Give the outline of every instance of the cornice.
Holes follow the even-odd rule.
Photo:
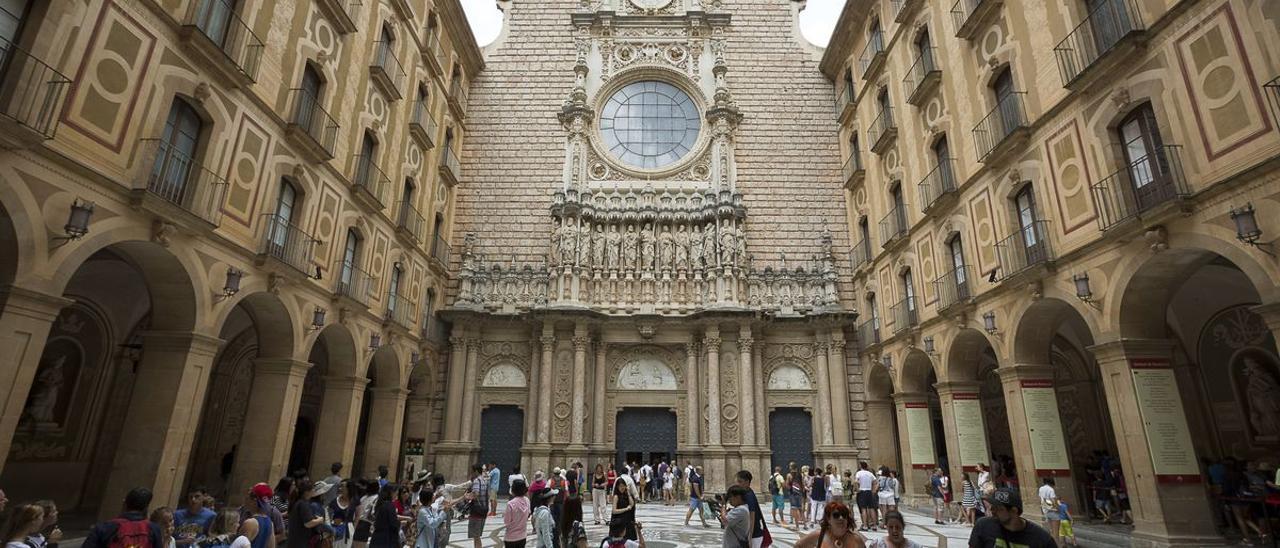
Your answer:
[[[828,79],[834,82],[838,81],[845,61],[851,57],[852,49],[857,33],[849,30],[861,28],[861,23],[874,5],[878,4],[878,0],[848,0],[843,8],[819,63],[819,69]]]
[[[476,74],[483,70],[485,65],[482,52],[467,20],[459,0],[437,0],[435,3],[446,31],[451,39],[455,50],[462,59],[468,81],[473,80]]]

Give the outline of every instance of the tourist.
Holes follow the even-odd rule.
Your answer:
[[[353,537],[353,548],[366,548],[371,538],[375,511],[378,500],[379,486],[378,482],[374,481],[359,480],[363,486],[362,493],[356,513],[357,517],[355,531]]]
[[[689,492],[689,506],[684,519],[684,525],[688,527],[690,518],[696,511],[704,527],[709,527],[701,510],[701,500],[703,496],[703,487],[704,485],[700,467],[690,469],[689,480],[690,489]],[[615,502],[615,509],[618,505]]]
[[[240,534],[249,541],[250,548],[273,548],[282,543],[283,533],[278,533],[276,529],[279,517],[278,511],[270,502],[273,492],[269,486],[263,483],[259,483],[254,486],[247,495],[246,505],[241,510],[247,514],[241,516]]]
[[[389,482],[382,485],[375,502],[372,519],[372,533],[369,540],[369,548],[400,548],[400,520],[396,512],[394,502],[397,491],[396,485]]]
[[[646,463],[639,468],[639,476],[637,482],[639,485],[639,491],[636,495],[640,502],[649,502],[649,495],[647,490],[652,478],[652,467],[647,463]]]
[[[795,544],[795,548],[860,548],[865,547],[865,542],[862,536],[853,530],[854,521],[850,509],[842,503],[828,503],[824,511],[822,520],[819,525],[819,529],[806,535]]]
[[[811,490],[813,474],[809,465],[805,465],[801,467],[802,490],[802,506],[801,511],[803,516],[807,517],[809,513],[809,499],[808,495]],[[816,522],[810,521],[806,521],[806,526],[816,526]]]
[[[603,464],[597,463],[592,479],[592,488],[591,495],[593,506],[593,516],[595,525],[600,525],[605,518],[606,492],[611,481],[606,475]]]
[[[187,506],[178,510],[174,513],[175,531],[175,545],[181,548],[185,548],[197,543],[201,539],[208,534],[213,521],[218,513],[204,506],[207,492],[203,487],[194,487],[188,493]]]
[[[289,502],[292,498],[295,482],[294,478],[287,476],[280,479],[277,483],[270,499],[271,506],[281,515],[282,519],[281,527],[275,531],[277,536],[281,536],[277,541],[284,541],[283,535],[287,535],[288,529],[288,520]]]
[[[944,524],[943,519],[943,514],[945,506],[945,501],[942,486],[942,476],[941,469],[935,468],[930,477],[930,484],[929,491],[933,506],[934,519],[934,523],[938,525]]]
[[[768,481],[768,490],[771,496],[772,502],[772,515],[773,523],[786,525],[786,518],[785,501],[783,492],[785,481],[782,475],[780,466],[775,466],[772,475]],[[781,514],[781,522],[778,520]]]
[[[887,535],[879,539],[873,541],[867,546],[870,548],[921,548],[921,545],[914,541],[906,538],[904,535],[905,525],[905,520],[902,514],[896,511],[888,511],[883,516],[884,525]]]
[[[615,484],[615,499],[611,514],[612,515],[610,523],[611,528],[618,525],[623,526],[623,536],[629,539],[637,538],[635,513],[638,496],[634,494],[630,482],[620,481]],[[686,516],[686,526],[688,521],[688,516]],[[705,527],[705,518],[703,522]]]
[[[722,540],[722,548],[742,548],[749,547],[752,521],[751,514],[745,500],[746,489],[737,484],[726,490],[727,504],[722,507],[720,518],[724,529]]]
[[[1056,545],[1057,543],[1060,517],[1058,513],[1059,500],[1055,488],[1055,480],[1051,477],[1045,477],[1041,486],[1038,491],[1038,496],[1040,500],[1040,507],[1045,524],[1046,529],[1054,539]]]
[[[662,484],[662,497],[665,505],[670,506],[674,504],[674,474],[670,468],[664,463],[661,467],[662,471],[660,477]]]
[[[762,509],[759,504],[752,485],[753,477],[749,470],[741,470],[735,475],[736,487],[743,489],[743,502],[746,506],[750,517],[748,530],[751,543],[750,548],[761,548],[768,534],[768,529],[764,519]]]
[[[810,523],[820,523],[822,520],[822,512],[826,503],[827,493],[825,475],[815,466],[810,472],[808,491],[808,510],[807,518]]]
[[[893,508],[890,508],[896,510],[898,506],[901,506],[902,484],[897,471],[891,469],[889,473],[894,490],[894,501]]]
[[[978,497],[979,503],[975,512],[975,517],[983,517],[988,511],[986,499],[994,492],[995,486],[991,478],[991,474],[988,470],[985,464],[980,463],[976,465]]]
[[[489,492],[492,496],[489,499],[489,516],[496,516],[498,496],[501,481],[500,470],[495,462],[491,462],[489,465],[488,479],[489,483]]]
[[[828,463],[825,477],[827,489],[827,502],[844,502],[844,497],[845,485],[842,481],[840,474],[835,465]]]
[[[968,473],[964,472],[962,475],[962,494],[961,505],[963,509],[964,523],[971,526],[975,524],[975,514],[978,501],[977,488],[972,482]]]
[[[607,483],[606,488],[608,500],[607,499],[607,504],[611,506],[613,503],[613,492],[614,484],[618,476],[614,463],[609,463],[606,473],[606,477]]]
[[[530,485],[530,492],[536,493],[546,488],[547,484],[545,477],[544,472],[540,471],[535,471],[534,480]]]
[[[63,536],[61,529],[57,525],[59,516],[56,504],[51,500],[40,500],[32,503],[43,510],[43,520],[37,531],[27,537],[26,542],[29,548],[57,548],[59,542]]]
[[[896,510],[896,480],[892,478],[891,471],[883,465],[879,470],[876,480],[878,487],[876,494],[879,512],[884,515],[891,511]]]
[[[327,513],[329,517],[331,526],[334,530],[334,548],[346,548],[350,545],[352,537],[351,525],[354,520],[356,506],[352,501],[358,498],[352,482],[348,480],[342,480],[329,493],[337,493],[326,506]]]
[[[389,469],[387,465],[383,464],[384,465],[378,465],[377,470],[378,478],[377,482],[380,490],[389,483]]]
[[[507,481],[509,494],[512,487],[517,480],[525,483],[527,490],[529,482],[521,472],[521,468],[519,465],[515,465],[512,470],[512,474],[509,475]]]
[[[439,493],[433,489],[426,489],[418,492],[418,508],[416,518],[416,525],[417,533],[414,540],[414,548],[443,548],[448,541],[447,536],[441,538],[441,527],[445,522],[447,517],[442,507],[446,504],[443,493]]]
[[[26,543],[29,537],[39,532],[44,520],[45,514],[43,508],[36,504],[20,504],[15,506],[5,520],[3,525],[0,529],[0,535],[5,543],[5,548],[32,548]]]
[[[532,523],[534,528],[535,540],[535,548],[554,548],[555,526],[547,503],[558,494],[555,490],[545,488],[535,493],[532,503],[534,507]]]
[[[409,486],[405,485],[400,485],[397,490],[393,504],[397,516],[414,516],[413,508],[414,502]]]
[[[948,471],[944,468],[940,468],[940,486],[942,494],[943,504],[943,508],[945,520],[948,524],[952,524],[956,523],[957,516],[953,515],[953,510],[951,504],[953,500],[953,496],[951,483]]]
[[[583,511],[582,498],[579,489],[578,474],[577,470],[571,469],[566,472],[565,480],[565,490],[560,494],[561,510],[558,516],[559,546],[568,546],[571,541],[572,523],[583,519]]]
[[[575,522],[572,526],[572,542],[571,546],[575,548],[588,548],[587,534],[584,526],[582,522]]]
[[[1016,546],[1030,548],[1057,548],[1054,538],[1042,528],[1022,517],[1023,507],[1021,498],[1016,488],[998,488],[990,498],[991,515],[979,519],[973,528],[969,540],[969,548],[993,548],[1009,546]]]
[[[564,498],[567,492],[563,469],[555,467],[548,484],[548,488],[556,492],[556,496],[551,499],[549,506],[553,522],[558,525],[553,540],[554,545],[559,548],[560,539],[558,526],[561,522],[561,517],[564,507]]]
[[[135,488],[126,495],[123,505],[123,513],[114,519],[99,523],[92,528],[81,545],[84,548],[106,548],[114,543],[143,548],[163,548],[168,542],[162,542],[162,533],[159,527],[149,522],[146,514],[152,498],[151,490],[144,488]],[[17,509],[12,514],[17,515]]]
[[[804,489],[803,478],[800,471],[793,463],[790,468],[787,484],[788,501],[790,505],[790,510],[793,526],[801,529],[809,527],[802,513],[803,509]]]
[[[344,465],[340,462],[335,462],[330,465],[331,475],[321,480],[331,486],[338,486],[343,483],[343,478],[339,475]],[[323,502],[326,507],[336,499],[341,494],[339,489],[330,489],[324,496]]]
[[[472,540],[475,548],[481,548],[481,543],[483,536],[483,531],[488,510],[489,488],[490,484],[484,474],[484,468],[480,463],[473,466],[471,483],[467,495],[472,503],[468,521],[468,529],[467,538]]]
[[[635,533],[635,538],[627,536],[627,528],[620,524],[615,523],[610,525],[610,529],[609,536],[601,542],[600,548],[647,548],[642,533],[642,525],[639,523],[634,523],[633,529]]]
[[[324,524],[325,519],[323,514],[316,514],[311,503],[312,499],[330,490],[329,484],[322,482],[314,484],[308,479],[304,478],[295,484],[289,509],[287,548],[308,548],[311,544],[311,536],[319,534],[317,528]]]
[[[503,520],[505,530],[503,539],[505,548],[524,548],[528,534],[527,529],[531,513],[529,501],[527,497],[528,490],[526,485],[521,479],[510,485],[511,495],[505,506]]]
[[[208,533],[196,544],[200,548],[249,548],[250,542],[248,538],[240,534],[240,521],[238,512],[231,510],[225,510],[217,513],[209,528]]]
[[[854,476],[854,484],[857,490],[855,501],[862,521],[861,531],[878,531],[878,499],[875,493],[877,488],[875,475],[869,469],[868,462],[860,461],[858,470]]]
[[[1058,540],[1062,545],[1073,546],[1077,545],[1072,524],[1072,519],[1070,515],[1068,503],[1060,500],[1058,513],[1060,518],[1058,536]]]

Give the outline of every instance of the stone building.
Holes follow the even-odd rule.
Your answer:
[[[857,354],[861,357],[872,461],[909,471],[905,484],[911,498],[922,498],[930,468],[947,465],[953,478],[996,455],[1012,455],[1024,500],[1033,501],[1040,477],[1055,476],[1058,492],[1083,516],[1092,505],[1086,469],[1098,451],[1118,457],[1135,513],[1134,545],[1205,545],[1217,534],[1200,458],[1274,459],[1280,440],[1280,363],[1275,346],[1280,324],[1276,235],[1280,230],[1280,134],[1275,116],[1280,115],[1280,4],[1263,1],[1100,0],[1026,3],[985,0],[850,1],[822,58],[821,69],[836,88],[851,248],[853,284],[859,318]]]
[[[53,497],[64,510],[115,514],[128,487],[150,486],[157,504],[177,504],[184,486],[203,485],[233,501],[251,485],[302,468],[322,478],[333,461],[345,463],[347,473],[370,475],[378,465],[420,467],[422,442],[430,437],[436,358],[446,337],[434,313],[443,303],[464,141],[468,83],[484,65],[458,0],[417,1],[121,0],[54,1],[7,0],[0,5],[0,303],[0,484],[14,500]]]

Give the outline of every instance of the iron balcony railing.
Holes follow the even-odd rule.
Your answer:
[[[1280,76],[1263,85],[1264,93],[1267,97],[1272,112],[1278,123],[1280,123]]]
[[[858,327],[858,338],[860,345],[864,349],[881,343],[880,331],[877,319],[873,318],[863,322]],[[875,306],[873,304],[868,306]]]
[[[928,47],[921,50],[903,80],[903,84],[908,96],[908,103],[916,104],[920,101],[918,95],[923,95],[931,82],[935,82],[942,72],[935,63],[936,48]]]
[[[972,279],[972,273],[969,265],[961,265],[944,274],[932,283],[938,296],[937,309],[943,311],[959,303],[967,301],[972,298],[970,283]]]
[[[459,79],[455,78],[450,87],[449,100],[455,104],[462,112],[466,111],[468,103],[467,91],[461,83]]]
[[[438,32],[429,27],[424,30],[424,40],[420,53],[433,67],[437,73],[442,73],[447,64],[444,59],[443,49],[441,43]]]
[[[1019,130],[1027,127],[1028,123],[1023,104],[1025,92],[1010,92],[998,98],[996,106],[972,129],[977,147],[979,161],[985,162],[992,153],[1007,139]]]
[[[851,182],[855,177],[865,173],[860,156],[860,151],[854,149],[850,154],[843,166],[842,171],[845,182]]]
[[[425,219],[421,214],[412,204],[405,202],[401,202],[400,208],[397,221],[397,227],[405,232],[416,242],[422,242],[425,230]]]
[[[873,152],[882,153],[896,135],[897,129],[893,114],[892,107],[885,106],[871,123],[868,129],[868,138],[872,144]]]
[[[918,185],[919,194],[922,204],[922,211],[927,212],[939,199],[956,190],[956,185],[953,170],[954,160],[950,158],[939,158],[936,166]]]
[[[361,1],[338,0],[317,0],[316,4],[326,15],[329,18],[340,33],[345,34],[355,32],[357,29],[356,21],[358,12],[362,5]]]
[[[400,294],[389,292],[387,300],[387,308],[385,314],[385,319],[408,329],[413,327],[413,323],[416,317],[416,305],[407,297]]]
[[[440,156],[440,173],[445,176],[450,184],[455,184],[461,181],[461,165],[456,155],[451,147],[446,146]]]
[[[319,242],[314,236],[289,222],[289,220],[272,213],[263,214],[264,224],[264,230],[261,254],[275,259],[307,275],[311,275],[314,269],[313,260],[314,244]]]
[[[871,256],[869,247],[870,245],[866,239],[857,241],[850,249],[850,253],[851,267],[855,270],[868,263]]]
[[[38,134],[40,139],[52,139],[55,135],[61,110],[71,83],[70,79],[29,52],[6,40],[0,38],[0,114],[17,124]]]
[[[228,0],[196,0],[196,8],[187,26],[195,28],[223,53],[242,75],[250,81],[256,82],[262,54],[264,50],[264,44],[256,35],[248,24],[242,20],[235,8],[235,3]]]
[[[957,0],[953,5],[950,13],[955,31],[955,36],[967,39],[972,37],[978,29],[979,22],[1002,0]]]
[[[374,294],[375,278],[357,265],[346,261],[340,261],[336,268],[336,281],[334,291],[336,295],[349,298],[367,308],[372,302]]]
[[[1001,270],[1005,279],[1034,266],[1050,262],[1054,259],[1048,236],[1048,222],[1044,220],[1035,220],[1025,226],[1020,228],[996,244]]]
[[[905,297],[890,308],[890,314],[894,321],[894,333],[897,334],[902,332],[911,327],[917,326],[919,322],[919,316],[915,297]]]
[[[330,159],[334,157],[335,144],[339,126],[335,119],[324,109],[319,99],[312,94],[310,90],[299,88],[290,90],[291,101],[293,106],[289,123],[298,129],[310,139],[316,150],[321,151],[326,159]]]
[[[1172,200],[1190,197],[1190,191],[1180,159],[1180,145],[1167,145],[1156,149],[1151,153],[1128,164],[1092,186],[1098,215],[1100,229],[1105,231],[1128,219],[1140,216],[1145,211]]]
[[[915,4],[919,3],[919,0],[891,0],[892,13],[895,21],[902,23],[910,13]]]
[[[391,185],[390,180],[374,161],[372,157],[365,155],[357,155],[355,172],[352,183],[355,191],[363,194],[374,201],[379,208],[385,207],[388,202],[388,195]]]
[[[410,123],[410,130],[421,142],[424,147],[428,149],[434,147],[434,140],[438,130],[438,127],[431,115],[425,100],[420,99],[414,102],[413,112]]]
[[[451,246],[441,235],[436,234],[433,239],[430,251],[431,258],[443,267],[448,267],[451,253]]]
[[[859,58],[861,72],[864,79],[868,78],[868,73],[879,67],[884,58],[884,42],[883,31],[877,30],[868,35],[868,40]]]
[[[851,83],[845,83],[837,93],[836,97],[837,117],[842,120],[846,115],[846,110],[851,110],[855,97],[855,89]]]
[[[1097,61],[1113,49],[1126,37],[1144,29],[1136,0],[1104,0],[1054,48],[1063,84],[1068,85],[1072,83]]]
[[[147,193],[179,207],[183,210],[215,226],[219,224],[222,216],[222,207],[229,184],[220,176],[166,142],[158,139],[141,140],[144,163],[148,168],[145,177],[145,189]]]
[[[887,247],[893,243],[897,238],[906,234],[908,229],[908,225],[906,215],[907,205],[904,203],[890,209],[889,213],[879,222],[882,234],[882,247]]]
[[[393,51],[394,43],[381,41],[374,42],[375,52],[370,69],[372,78],[381,84],[385,93],[393,100],[401,98],[402,83],[406,74],[400,62]]]
[[[433,313],[430,308],[426,308],[421,319],[421,337],[428,342],[438,345],[446,343],[448,339],[448,323],[442,320]]]

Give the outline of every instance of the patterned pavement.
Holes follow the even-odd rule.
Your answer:
[[[637,511],[637,520],[643,524],[647,546],[651,548],[689,548],[720,547],[722,532],[714,518],[708,520],[710,527],[703,528],[695,515],[688,526],[683,525],[687,505],[665,506],[661,504],[650,503],[640,505]],[[956,548],[966,546],[970,528],[962,525],[933,525],[931,517],[909,511],[905,513],[908,522],[906,535],[927,548]],[[503,530],[502,513],[505,502],[499,504],[499,515],[487,518],[482,547],[501,547]],[[791,548],[804,533],[791,528],[769,523],[770,531],[774,539],[774,547]],[[587,546],[596,548],[607,533],[605,525],[594,525],[591,505],[586,501],[584,508],[589,541]],[[457,548],[473,548],[471,542],[466,539],[466,522],[460,521],[454,524],[449,546]],[[882,537],[881,533],[863,533],[870,539]]]

